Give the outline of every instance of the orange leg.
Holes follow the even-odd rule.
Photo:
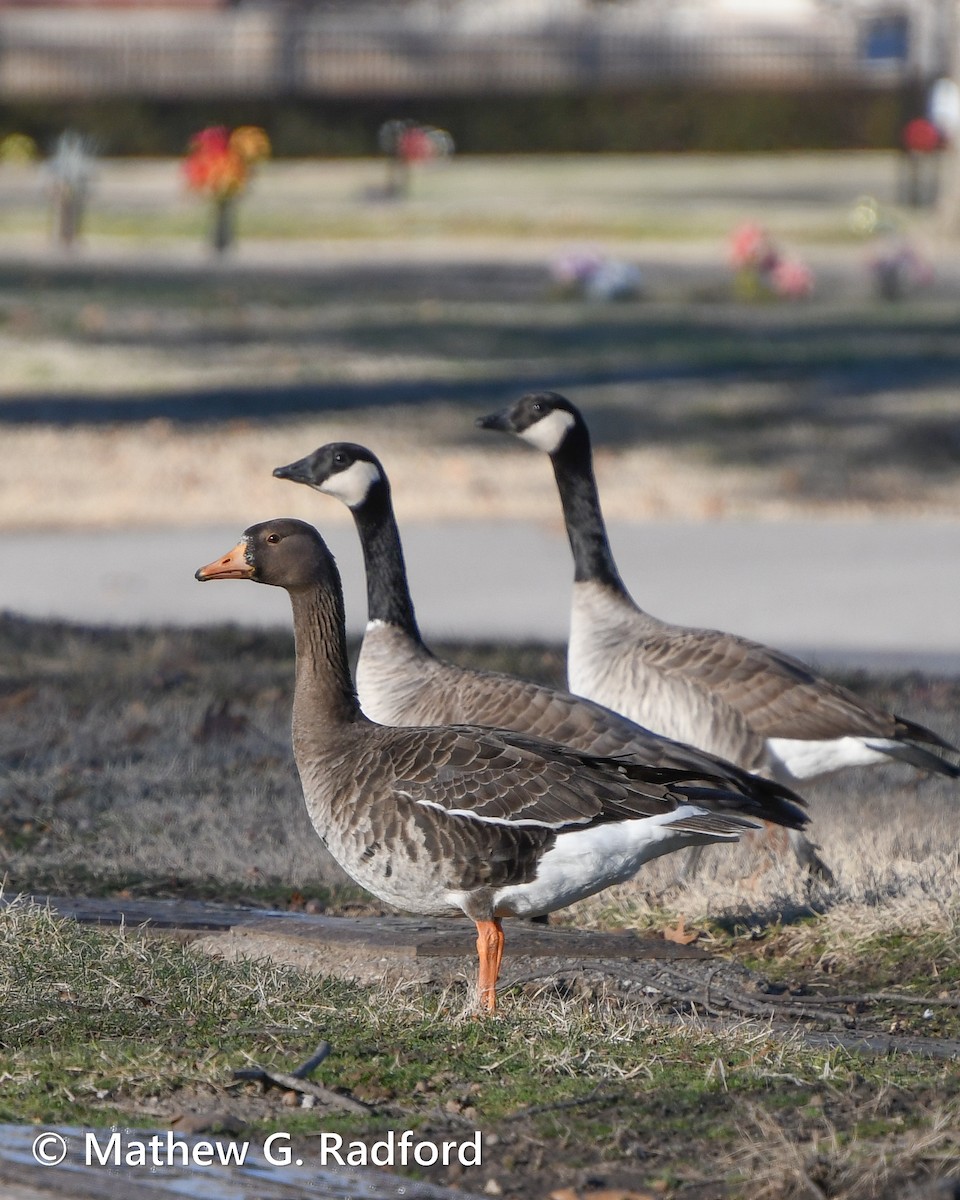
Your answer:
[[[478,1000],[481,1010],[492,1014],[496,1009],[496,985],[500,970],[504,943],[504,935],[499,917],[491,920],[476,921],[478,935],[477,944],[479,963],[478,990]]]

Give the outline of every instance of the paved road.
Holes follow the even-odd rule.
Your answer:
[[[679,622],[730,629],[794,651],[823,664],[912,667],[960,672],[960,522],[899,520],[876,522],[754,522],[614,524],[610,534],[622,573],[637,598],[652,612]],[[94,623],[200,625],[224,621],[284,627],[289,619],[286,597],[278,590],[241,583],[195,583],[195,569],[233,546],[237,528],[83,533],[0,534],[0,609]],[[459,638],[565,638],[571,571],[568,547],[561,529],[524,523],[451,522],[405,528],[405,550],[418,613],[426,639]],[[335,524],[324,529],[344,575],[349,627],[357,632],[365,621],[362,563],[352,527]]]

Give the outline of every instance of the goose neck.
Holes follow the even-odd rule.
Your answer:
[[[360,718],[360,710],[349,669],[342,598],[319,586],[290,590],[293,615],[296,662],[294,701],[294,724],[301,729],[329,727],[354,722]]]
[[[601,508],[593,467],[589,438],[587,431],[574,429],[561,446],[551,457],[574,562],[576,582],[596,581],[627,594],[614,561]]]
[[[364,503],[352,510],[363,550],[367,587],[368,619],[397,626],[418,643],[421,639],[407,578],[401,542],[389,492],[381,488],[374,491]]]

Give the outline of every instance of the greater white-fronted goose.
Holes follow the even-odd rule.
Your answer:
[[[568,661],[569,688],[671,737],[690,742],[752,770],[792,782],[851,766],[901,759],[922,769],[957,777],[960,769],[942,755],[960,750],[921,725],[884,711],[830,682],[793,657],[730,633],[669,624],[641,610],[630,596],[615,565],[599,503],[588,430],[579,410],[563,396],[549,392],[526,395],[504,411],[477,420],[482,428],[511,433],[548,454],[553,465],[575,566]]]
[[[357,689],[365,715],[382,724],[403,726],[465,723],[507,729],[553,741],[596,756],[625,756],[646,764],[703,773],[704,778],[750,797],[758,805],[754,814],[762,816],[764,803],[799,799],[783,785],[759,778],[716,756],[650,732],[625,717],[584,698],[504,674],[466,668],[437,658],[423,642],[411,597],[389,480],[380,460],[366,447],[344,441],[322,446],[307,457],[273,471],[276,477],[302,483],[342,501],[353,515],[363,551],[367,586],[368,620],[357,664]]]
[[[467,915],[476,923],[479,961],[478,997],[481,1008],[493,1011],[503,943],[502,917],[545,914],[628,878],[646,861],[682,847],[735,838],[749,822],[750,802],[721,786],[706,787],[701,774],[585,755],[539,739],[469,725],[395,728],[372,723],[360,709],[348,668],[341,583],[333,558],[317,531],[299,520],[279,519],[251,526],[234,549],[196,572],[197,579],[247,579],[286,588],[292,602],[296,658],[292,744],[310,819],[330,853],[355,880],[386,903],[423,915]],[[802,810],[783,800],[778,811],[784,825],[797,826],[806,820]]]

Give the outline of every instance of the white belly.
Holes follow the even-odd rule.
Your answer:
[[[551,912],[632,877],[645,862],[683,847],[725,840],[736,840],[737,835],[696,834],[671,828],[671,823],[704,811],[689,805],[663,816],[607,825],[561,834],[539,863],[536,879],[529,883],[502,888],[495,895],[494,903],[497,914],[525,917]],[[461,898],[450,894],[451,903],[462,904]]]
[[[806,779],[825,774],[848,767],[874,764],[891,760],[883,751],[884,739],[869,739],[851,736],[838,738],[819,741],[781,738],[768,738],[766,744],[773,771],[781,778]]]

